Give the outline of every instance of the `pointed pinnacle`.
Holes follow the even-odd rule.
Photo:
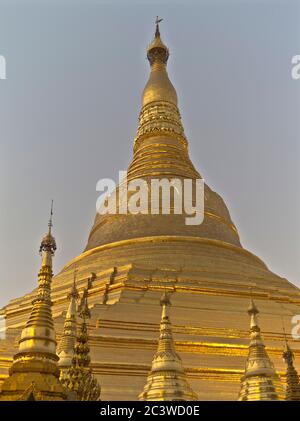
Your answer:
[[[48,224],[49,229],[49,233],[51,233],[51,229],[53,225],[52,221],[53,215],[53,200],[52,198],[51,203],[50,216]]]
[[[162,296],[160,301],[160,305],[163,306],[171,306],[171,302],[169,296],[169,294],[165,291]]]
[[[249,315],[255,315],[259,313],[259,311],[256,306],[252,298],[250,300],[250,304],[247,311]]]

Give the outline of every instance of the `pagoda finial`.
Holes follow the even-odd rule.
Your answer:
[[[51,203],[50,216],[48,224],[49,230],[50,234],[51,233],[51,229],[53,225],[52,221],[53,215],[53,200],[52,198]]]
[[[163,18],[159,18],[157,15],[155,22],[156,26],[155,37],[160,37],[160,34],[159,23],[163,21]]]
[[[172,332],[171,324],[167,312],[167,308],[172,304],[166,291],[160,301],[162,308],[162,312],[160,326],[160,333],[157,350],[154,356],[150,373],[148,375],[147,381],[143,391],[139,396],[139,399],[144,401],[167,400],[179,400],[188,401],[197,400],[197,396],[188,384],[182,362],[180,357],[176,352]]]
[[[171,306],[171,302],[169,296],[169,294],[165,291],[162,296],[160,302],[160,303],[162,307],[165,306]]]
[[[258,331],[260,332],[260,328],[258,324],[258,317],[259,311],[256,306],[252,298],[251,297],[250,302],[248,309],[248,314],[250,317],[250,326],[252,330],[255,326],[257,330]]]
[[[43,238],[41,242],[40,248],[39,251],[41,255],[42,253],[43,252],[47,252],[51,255],[53,256],[57,248],[56,245],[55,239],[52,234],[53,220],[52,222],[53,216],[53,201],[52,199],[51,204],[50,216],[48,224],[48,232]]]
[[[162,307],[162,319],[168,317],[168,307],[170,307],[172,305],[170,299],[169,294],[165,291],[162,296],[160,300],[160,304]]]
[[[265,349],[265,346],[261,336],[261,330],[259,326],[257,315],[260,313],[254,302],[254,301],[251,295],[250,303],[247,312],[250,317],[250,341],[248,355],[244,374],[241,380],[241,387],[238,399],[244,401],[267,400],[282,400],[282,385],[273,365]]]
[[[166,64],[169,56],[169,52],[168,48],[164,45],[161,39],[160,32],[159,23],[164,19],[162,19],[157,16],[156,20],[155,21],[156,26],[154,39],[153,40],[149,46],[147,50],[147,57],[149,61],[151,66],[155,63],[157,63]]]

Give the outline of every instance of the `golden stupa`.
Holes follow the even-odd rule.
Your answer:
[[[153,358],[150,372],[149,372],[146,383],[142,392],[139,396],[139,400],[146,401],[197,401],[198,398],[187,382],[185,373],[182,361],[175,348],[168,308],[171,304],[168,296],[165,292],[160,302],[162,307],[162,313],[160,325],[160,332],[157,350]]]
[[[250,324],[250,341],[248,355],[245,366],[245,372],[241,379],[241,387],[239,395],[239,400],[244,401],[263,401],[284,400],[284,396],[282,383],[276,371],[273,363],[270,359],[267,352],[262,338],[257,316],[259,312],[252,298],[248,309],[248,313],[251,319]]]
[[[300,313],[300,290],[285,279],[273,274],[259,258],[242,247],[237,230],[221,197],[205,184],[205,218],[201,225],[186,225],[184,215],[97,214],[84,252],[68,263],[53,279],[52,288],[53,314],[58,340],[63,331],[65,317],[69,302],[67,297],[72,286],[75,263],[77,268],[77,287],[80,297],[87,287],[91,316],[88,325],[92,367],[101,387],[101,400],[137,400],[146,383],[153,355],[156,351],[160,318],[159,299],[163,291],[172,292],[172,314],[173,332],[176,349],[182,360],[188,383],[200,400],[238,400],[241,378],[244,372],[249,343],[247,307],[251,295],[261,311],[261,325],[268,354],[284,381],[285,368],[282,356],[284,337],[282,330],[282,317],[286,326],[291,326],[291,316]],[[128,170],[128,180],[168,177],[197,179],[201,177],[189,158],[188,147],[177,103],[177,94],[167,74],[168,49],[162,42],[157,23],[155,36],[146,53],[151,67],[150,76],[143,93],[137,133],[134,143],[133,158]],[[20,332],[31,309],[34,292],[12,301],[1,311],[6,320],[6,339],[0,342],[0,378],[4,379],[7,374]],[[294,343],[295,366],[300,362],[300,344]]]
[[[51,216],[49,222],[49,229],[47,234],[42,240],[40,247],[40,252],[42,256],[42,261],[38,276],[38,288],[36,296],[32,302],[30,315],[22,331],[19,343],[18,350],[14,355],[12,364],[9,370],[9,375],[4,381],[1,386],[0,393],[0,400],[10,400],[14,401],[27,400],[68,400],[68,394],[60,382],[59,379],[60,372],[57,363],[59,359],[56,353],[56,342],[54,325],[51,311],[52,301],[51,303],[52,264],[52,257],[56,249],[56,242],[51,232],[52,224],[52,206],[51,209]]]

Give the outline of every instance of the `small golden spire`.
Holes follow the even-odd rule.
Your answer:
[[[148,376],[146,384],[143,391],[139,396],[139,400],[148,401],[154,401],[158,400],[165,401],[176,401],[174,400],[190,401],[197,400],[197,396],[188,384],[180,356],[176,352],[172,334],[172,329],[169,317],[168,310],[171,304],[168,294],[165,292],[162,297],[160,303],[162,307],[162,313],[160,325],[160,334],[157,351],[153,358],[151,370]]]
[[[56,249],[56,243],[51,231],[52,225],[53,205],[53,201],[52,201],[47,235],[42,239],[39,251],[42,256],[42,262],[38,277],[38,290],[37,297],[32,301],[33,306],[30,317],[27,322],[26,327],[23,331],[19,342],[20,346],[19,348],[22,352],[34,350],[38,352],[42,351],[56,354],[56,345],[54,328],[51,310],[52,303],[51,300],[51,284],[53,275],[52,268],[52,258]]]
[[[286,391],[285,400],[290,401],[300,401],[300,388],[299,377],[297,372],[294,366],[294,354],[288,344],[285,330],[283,318],[282,319],[283,330],[285,343],[284,350],[282,356],[287,366],[286,371]]]
[[[52,201],[50,216],[48,234],[42,239],[40,250],[42,257],[41,267],[38,276],[38,289],[36,298],[32,301],[32,309],[28,320],[25,327],[22,331],[19,343],[19,349],[14,358],[13,363],[10,369],[10,376],[3,382],[0,398],[4,400],[14,400],[23,399],[29,389],[35,400],[65,400],[67,396],[59,380],[59,370],[57,364],[58,358],[56,354],[56,344],[55,333],[51,309],[51,285],[53,273],[52,272],[52,257],[56,249],[56,244],[51,232],[52,225],[53,205]]]
[[[60,368],[60,379],[63,379],[66,369],[72,365],[72,361],[74,354],[74,348],[76,343],[77,335],[77,320],[76,316],[77,310],[76,306],[77,306],[78,293],[76,287],[76,274],[77,270],[75,266],[74,271],[73,284],[70,292],[68,296],[69,300],[70,300],[65,319],[63,332],[58,349],[59,360],[58,364]]]
[[[249,351],[246,363],[245,373],[241,379],[241,387],[238,400],[248,401],[263,400],[281,400],[283,396],[282,385],[273,365],[265,349],[265,346],[261,337],[261,331],[258,322],[258,316],[259,312],[252,298],[247,312],[250,317],[250,338]]]
[[[90,349],[88,343],[88,333],[87,329],[86,318],[90,318],[91,316],[87,301],[87,291],[85,288],[83,295],[79,315],[82,319],[80,330],[75,347],[72,362],[72,366],[65,372],[61,381],[67,390],[74,394],[74,400],[85,401],[96,401],[100,400],[100,395],[101,389],[96,378],[93,374],[90,365],[90,354],[89,356]]]

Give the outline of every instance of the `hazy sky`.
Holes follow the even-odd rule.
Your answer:
[[[300,1],[252,0],[161,1],[21,0],[0,1],[0,54],[5,56],[7,63],[7,80],[0,80],[0,124],[1,130],[0,193],[1,207],[0,230],[0,305],[33,289],[37,284],[37,273],[40,263],[38,252],[39,242],[46,231],[51,197],[55,199],[54,232],[58,246],[55,261],[55,272],[84,249],[94,217],[97,194],[95,187],[98,179],[108,177],[116,179],[119,170],[125,170],[130,160],[140,106],[140,96],[150,71],[144,50],[153,37],[155,15],[164,17],[161,29],[163,41],[170,47],[169,74],[178,94],[180,108],[193,162],[208,184],[223,197],[238,228],[243,246],[262,258],[273,271],[300,285],[300,199],[300,154],[299,133],[300,80],[291,79],[291,57],[300,53]]]

